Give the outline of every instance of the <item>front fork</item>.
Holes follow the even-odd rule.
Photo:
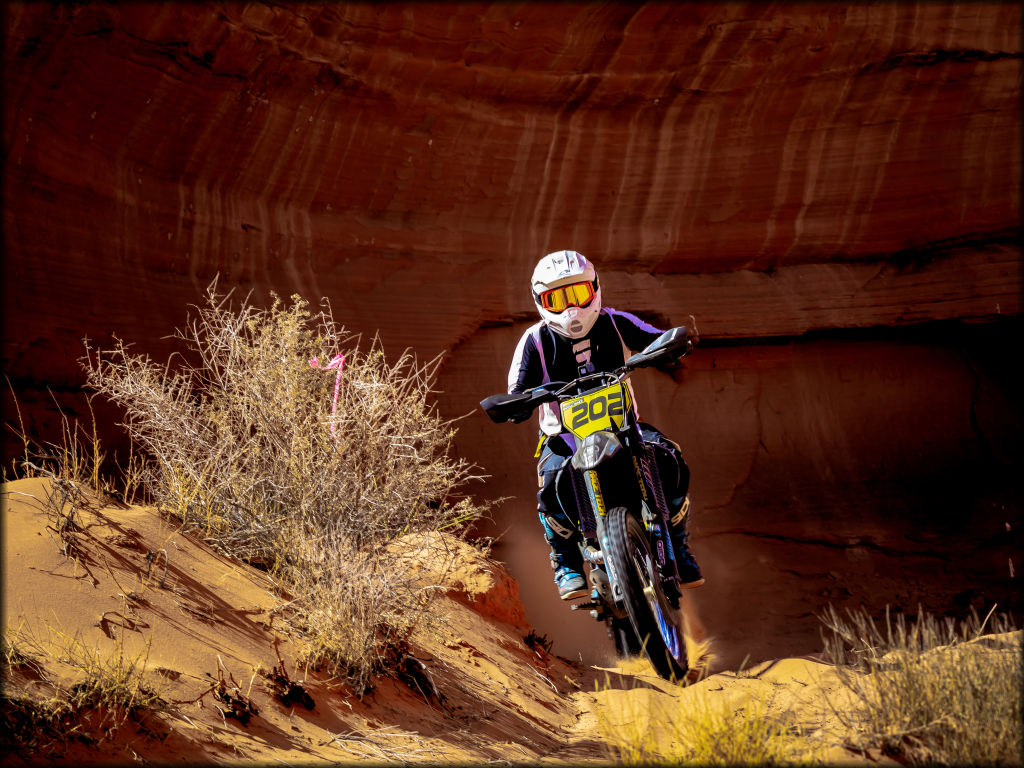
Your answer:
[[[584,542],[583,550],[584,559],[591,564],[589,579],[599,606],[597,610],[591,610],[591,615],[598,619],[604,619],[606,611],[601,609],[606,606],[616,618],[624,618],[627,614],[620,585],[623,575],[615,574],[611,561],[603,556],[609,546],[605,522],[607,506],[597,470],[592,469],[585,472],[585,483],[592,509],[595,513],[596,537],[600,550]],[[651,498],[637,459],[634,455],[632,459],[637,481],[643,498],[641,518],[646,529],[651,532],[654,545],[655,562],[664,592],[674,607],[679,604],[678,573],[665,514]],[[653,482],[660,482],[660,478],[655,477]]]
[[[653,456],[648,456],[645,465],[646,472],[641,467],[637,456],[633,453],[632,458],[634,469],[643,497],[643,521],[646,529],[652,533],[652,539],[655,545],[654,552],[663,590],[675,608],[680,597],[678,568],[672,544],[668,519],[668,511],[661,480],[656,461]]]
[[[595,519],[596,539],[600,550],[584,542],[583,549],[584,559],[591,564],[589,579],[598,600],[599,608],[590,612],[595,618],[603,619],[604,606],[608,607],[617,618],[624,618],[626,614],[623,603],[619,577],[613,570],[612,563],[603,556],[609,547],[606,525],[607,509],[597,470],[592,469],[585,472],[585,484]]]
[[[609,546],[605,524],[607,507],[597,469],[585,471],[585,483],[591,504],[591,508],[595,513],[596,535],[600,550],[596,550],[590,545],[584,544],[583,556],[591,564],[590,581],[598,596],[613,609],[616,616],[625,615],[620,584],[620,575],[613,572],[611,563],[602,556]],[[675,607],[681,594],[678,587],[678,570],[670,538],[666,512],[660,509],[659,501],[663,496],[659,489],[655,499],[648,490],[645,475],[636,456],[631,455],[636,480],[643,499],[641,517],[645,527],[652,535],[656,568],[665,594]],[[652,485],[660,482],[656,465],[650,468]],[[603,566],[603,570],[593,565]]]

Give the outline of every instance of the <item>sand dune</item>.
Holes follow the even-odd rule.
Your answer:
[[[361,698],[338,681],[301,668],[296,659],[303,638],[283,620],[280,600],[268,575],[215,552],[151,508],[87,499],[61,536],[48,480],[25,479],[3,485],[4,583],[4,631],[8,641],[4,712],[8,743],[21,763],[40,759],[193,762],[405,761],[472,763],[491,761],[570,763],[605,762],[610,757],[602,725],[642,727],[713,701],[738,711],[754,697],[768,700],[773,712],[800,726],[828,761],[878,759],[848,750],[825,698],[841,688],[833,668],[811,657],[779,659],[747,670],[718,672],[684,687],[659,679],[645,662],[634,658],[612,666],[588,666],[552,655],[526,623],[516,584],[500,565],[453,537],[438,535],[433,545],[454,553],[454,565],[443,575],[429,557],[409,563],[428,583],[446,583],[412,636],[400,675],[374,678],[374,688]],[[122,711],[84,710],[58,724],[32,719],[30,703],[65,699],[91,671],[131,668],[134,663],[144,687],[160,697],[127,717]]]

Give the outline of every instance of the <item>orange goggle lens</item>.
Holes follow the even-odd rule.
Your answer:
[[[540,296],[541,307],[554,312],[561,312],[569,306],[585,307],[592,301],[595,295],[593,283],[588,281],[568,285],[542,292]]]

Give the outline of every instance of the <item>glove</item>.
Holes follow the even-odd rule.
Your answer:
[[[532,410],[513,415],[510,420],[514,423],[521,423],[529,419],[532,414]]]

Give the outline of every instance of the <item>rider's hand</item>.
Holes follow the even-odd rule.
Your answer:
[[[671,376],[674,382],[678,384],[683,383],[685,374],[685,367],[680,359],[657,367],[655,368]]]

